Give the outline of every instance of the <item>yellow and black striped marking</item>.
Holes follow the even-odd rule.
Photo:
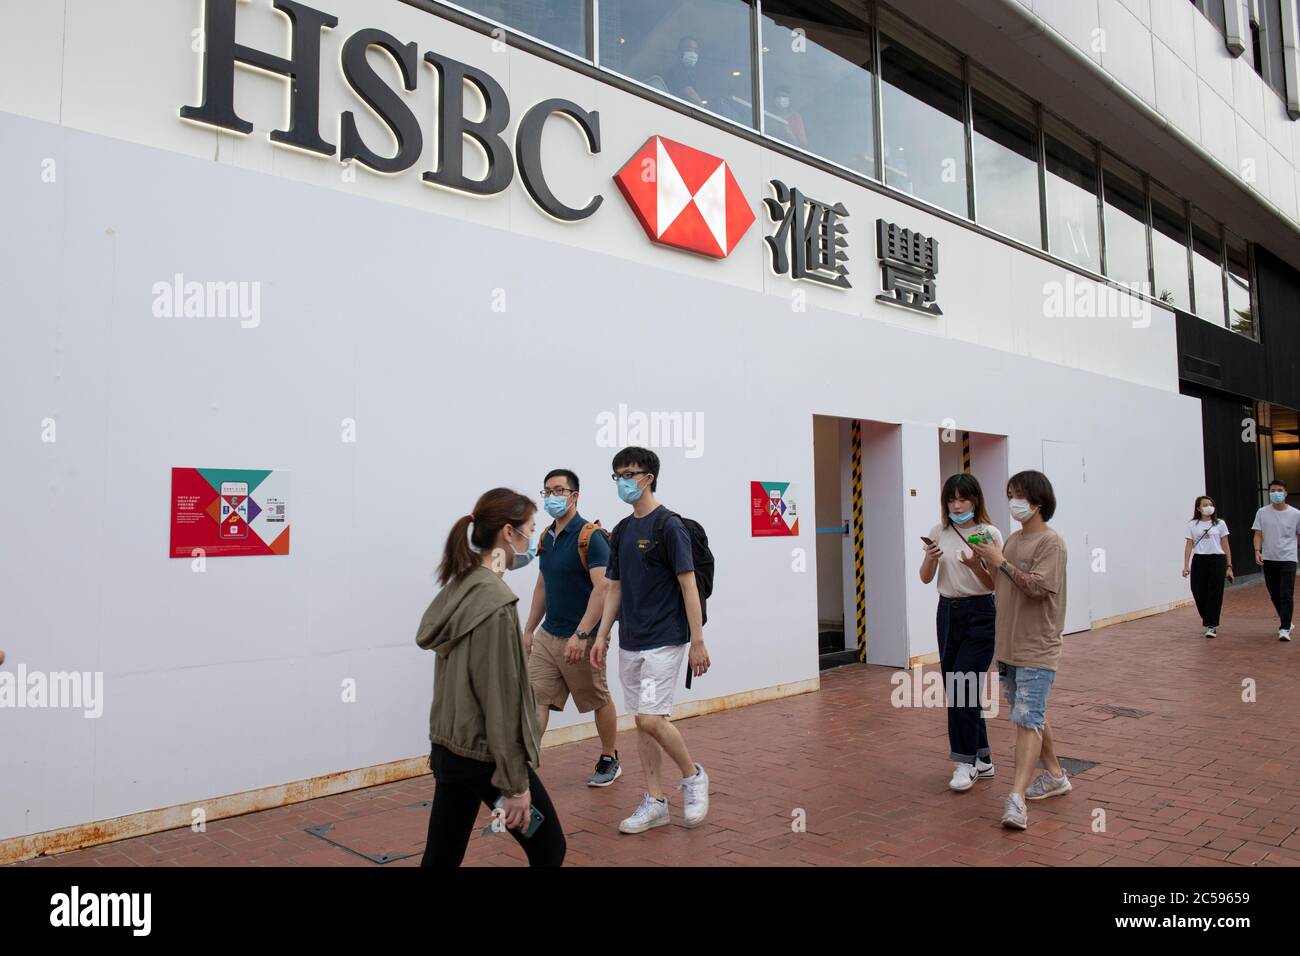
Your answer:
[[[862,446],[861,421],[854,419],[851,426],[852,441],[851,482],[854,560],[856,623],[858,661],[866,662],[866,613],[863,510],[862,475]]]
[[[971,453],[970,434],[967,430],[962,433],[962,472],[966,474],[971,474]]]

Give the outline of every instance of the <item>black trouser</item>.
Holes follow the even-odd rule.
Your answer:
[[[951,760],[973,764],[979,758],[988,762],[990,754],[987,732],[980,699],[980,691],[993,658],[995,634],[995,608],[993,594],[961,598],[940,597],[936,620],[942,670],[947,694],[947,712]]]
[[[496,764],[466,759],[436,744],[432,749],[430,763],[436,779],[425,851],[421,865],[425,867],[457,867],[461,865],[481,804],[492,808],[501,793],[490,781]],[[525,838],[520,830],[507,830],[523,849],[531,866],[561,866],[566,853],[566,840],[556,812],[542,783],[533,770],[528,768],[530,800],[545,818],[533,836]]]
[[[1226,556],[1221,554],[1194,554],[1191,561],[1190,572],[1190,584],[1196,607],[1201,617],[1203,626],[1217,628],[1220,618],[1225,582]]]
[[[1276,561],[1264,560],[1263,565],[1263,574],[1270,598],[1278,614],[1281,628],[1289,629],[1292,624],[1294,590],[1297,567],[1297,561]]]

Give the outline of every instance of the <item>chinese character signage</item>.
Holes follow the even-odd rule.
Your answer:
[[[936,301],[936,278],[938,270],[938,241],[879,218],[877,225],[878,256],[882,264],[882,293],[875,298],[879,301],[936,316],[943,314]]]
[[[764,239],[771,251],[773,272],[797,279],[813,281],[845,289],[849,288],[845,234],[848,228],[840,221],[848,217],[847,208],[840,202],[831,205],[808,197],[775,178],[771,183],[776,197],[763,200],[770,219],[779,225],[774,235]]]
[[[777,536],[795,536],[799,535],[798,514],[792,482],[769,482],[751,481],[751,533],[752,537]]]
[[[289,472],[284,470],[172,468],[170,540],[169,557],[190,558],[199,550],[206,556],[288,555],[289,551],[289,525],[288,506]]]

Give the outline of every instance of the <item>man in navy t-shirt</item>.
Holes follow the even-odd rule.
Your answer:
[[[619,622],[619,672],[628,710],[635,715],[638,734],[638,750],[646,777],[647,792],[637,810],[618,825],[622,833],[637,833],[669,823],[669,811],[660,776],[661,755],[665,752],[681,771],[686,827],[693,827],[704,821],[708,808],[708,775],[692,758],[678,729],[669,721],[677,678],[689,650],[689,664],[695,677],[703,675],[710,665],[703,639],[701,602],[696,583],[690,535],[679,517],[668,512],[655,498],[660,462],[653,450],[629,446],[613,457],[613,468],[620,498],[634,510],[616,529],[605,578],[609,582],[601,624],[590,654],[593,666],[602,669],[614,620]]]
[[[595,670],[589,663],[590,642],[594,639],[604,606],[605,570],[610,556],[606,532],[589,526],[578,510],[580,482],[576,473],[567,469],[554,469],[546,475],[542,492],[543,509],[555,521],[542,532],[538,548],[539,573],[524,630],[524,644],[528,659],[528,673],[536,704],[539,737],[546,732],[550,711],[563,712],[571,695],[579,714],[593,713],[602,751],[587,785],[600,788],[613,783],[622,773],[616,748],[617,714],[607,686],[604,670]]]

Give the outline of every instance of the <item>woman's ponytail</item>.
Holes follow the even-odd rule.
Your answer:
[[[516,528],[527,522],[536,510],[536,505],[526,496],[505,488],[497,488],[484,493],[477,502],[473,512],[458,519],[451,528],[437,572],[438,583],[444,586],[474,569],[480,563],[482,550],[491,546],[502,528],[508,524]]]

